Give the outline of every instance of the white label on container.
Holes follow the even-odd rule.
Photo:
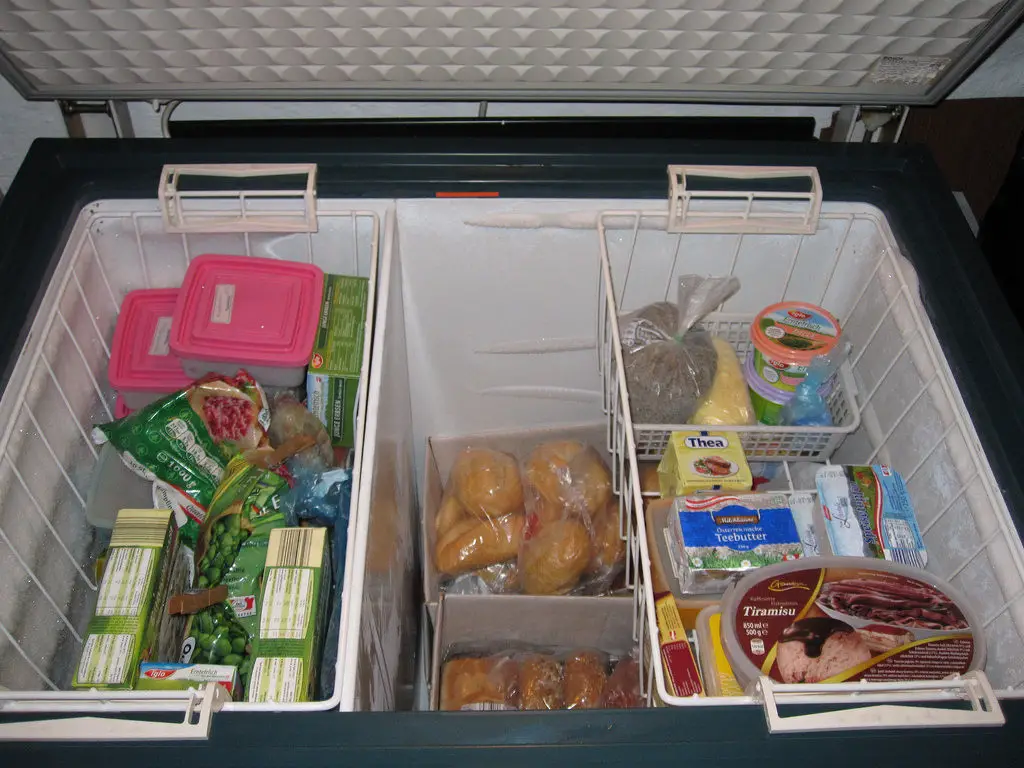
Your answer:
[[[108,561],[97,601],[95,616],[138,616],[142,605],[153,561],[153,550],[146,548],[114,548]]]
[[[90,634],[87,638],[78,669],[77,680],[78,684],[120,684],[125,681],[129,663],[133,659],[134,639],[131,634]]]
[[[220,284],[215,286],[215,294],[210,319],[212,323],[226,324],[230,324],[232,315],[233,306],[235,295],[235,284]]]
[[[158,318],[150,345],[149,352],[149,356],[167,356],[169,353],[169,338],[172,322],[172,316]]]
[[[300,686],[304,678],[302,658],[293,657],[276,658],[257,658],[253,666],[248,691],[248,701],[254,703],[270,702],[281,703],[289,703],[297,700]]]
[[[314,575],[312,569],[304,568],[275,568],[269,572],[264,590],[264,600],[261,611],[259,635],[261,639],[302,639],[306,634],[311,619]]]

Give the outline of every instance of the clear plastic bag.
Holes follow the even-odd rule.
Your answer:
[[[290,439],[300,436],[309,436],[315,440],[315,445],[303,452],[303,456],[317,457],[326,469],[334,464],[334,453],[330,438],[324,426],[291,392],[285,391],[272,396],[270,410],[270,422],[268,434],[272,446],[278,447]]]
[[[439,572],[449,576],[457,576],[511,560],[516,558],[525,521],[522,484],[516,459],[511,455],[490,449],[469,447],[463,450],[457,457],[451,469],[442,502],[435,518],[435,563]]]
[[[676,306],[664,301],[652,304],[620,318],[620,331],[633,423],[668,424],[688,424],[711,388],[716,374],[717,354],[711,335],[701,330],[692,330],[694,324],[739,290],[739,280],[734,277],[704,277],[696,275],[685,275],[679,278]]]
[[[609,532],[608,508],[613,502],[611,475],[606,463],[593,448],[577,441],[564,440],[545,443],[532,450],[524,465],[523,474],[528,515],[518,559],[521,585],[527,594],[556,595],[591,591],[590,575],[610,585],[609,575],[618,564],[612,547],[612,562],[604,562],[610,548],[606,546],[597,551],[595,520],[601,521],[601,541],[606,543]],[[615,533],[617,537],[617,507],[615,513]]]
[[[573,709],[626,708],[644,706],[639,691],[639,670],[635,658],[610,659],[603,651],[575,650],[567,652],[527,650],[512,650],[490,655],[468,655],[449,658],[443,664],[439,705],[442,711],[550,710]]]

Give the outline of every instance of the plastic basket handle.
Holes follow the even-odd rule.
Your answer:
[[[316,200],[317,165],[313,164],[202,164],[196,165],[168,165],[163,168],[159,182],[158,195],[166,231],[171,233],[268,232],[288,233],[317,231]],[[283,189],[273,188],[254,190],[180,190],[180,181],[186,177],[198,177],[239,179],[284,177],[302,175],[305,179],[302,189]]]
[[[822,191],[818,171],[812,167],[760,166],[695,166],[673,165],[668,167],[669,185],[669,210],[667,231],[671,233],[807,234],[816,232],[822,201]],[[734,181],[806,178],[810,183],[810,191],[738,191],[734,189],[692,189],[691,177]]]
[[[1005,718],[993,689],[984,673],[978,670],[954,679],[903,683],[779,684],[764,676],[755,684],[764,707],[770,733],[936,727],[990,727],[1004,725]],[[841,710],[784,717],[779,714],[778,703],[836,705],[849,707]],[[944,707],[908,706],[905,702],[914,701],[963,701],[970,705],[970,709],[953,709]]]
[[[0,722],[0,741],[128,741],[163,740],[172,741],[209,739],[212,715],[228,701],[227,691],[219,684],[209,683],[203,689],[180,692],[130,692],[107,694],[97,692],[83,693],[0,693],[0,714],[30,715],[36,713],[91,712],[88,716],[54,719],[41,719],[18,722]],[[174,722],[105,717],[107,713],[181,712],[182,721]]]

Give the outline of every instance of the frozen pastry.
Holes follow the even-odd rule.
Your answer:
[[[457,457],[451,469],[447,491],[459,501],[467,513],[481,519],[492,519],[522,511],[524,502],[521,478],[515,458],[502,452],[483,448],[466,448]]]
[[[572,654],[564,661],[564,673],[565,706],[569,709],[599,709],[606,679],[605,661],[600,654],[590,651],[580,651]]]
[[[533,511],[545,521],[563,516],[566,512],[579,515],[592,515],[601,510],[608,502],[612,493],[611,475],[607,466],[596,450],[578,441],[565,440],[545,443],[535,448],[527,459],[524,470],[525,481],[533,495]]]
[[[625,562],[625,544],[620,535],[618,499],[613,496],[603,509],[594,515],[592,522],[593,530],[593,547],[591,559],[587,569],[588,573],[594,575],[611,575]]]
[[[444,711],[473,710],[499,710],[519,708],[519,686],[518,682],[519,664],[508,657],[496,657],[452,659],[446,662],[443,669],[440,699],[440,709]]]
[[[437,538],[435,553],[436,565],[439,572],[450,575],[455,575],[514,559],[519,552],[525,516],[517,513],[486,521],[470,516],[458,521]]]
[[[626,658],[617,662],[603,689],[601,704],[603,708],[623,709],[641,707],[641,700],[639,684],[639,665],[633,658]]]
[[[530,538],[523,541],[519,556],[519,566],[521,582],[527,594],[542,595],[556,595],[568,593],[576,586],[591,560],[591,536],[585,524],[576,518],[565,518],[542,525]]]
[[[782,632],[777,647],[777,661],[780,674],[784,683],[814,683],[821,682],[871,659],[872,654],[865,640],[849,624],[829,617],[799,619]]]
[[[522,661],[519,672],[520,706],[522,710],[552,710],[564,708],[564,698],[562,665],[552,657],[540,655],[532,655]]]

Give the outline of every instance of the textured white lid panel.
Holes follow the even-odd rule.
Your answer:
[[[938,99],[1024,9],[1024,0],[743,0],[491,0],[375,0],[363,3],[305,0],[286,6],[275,0],[0,0],[0,62],[9,78],[26,95],[48,98],[356,98],[365,97],[699,99],[737,101],[917,102]]]

